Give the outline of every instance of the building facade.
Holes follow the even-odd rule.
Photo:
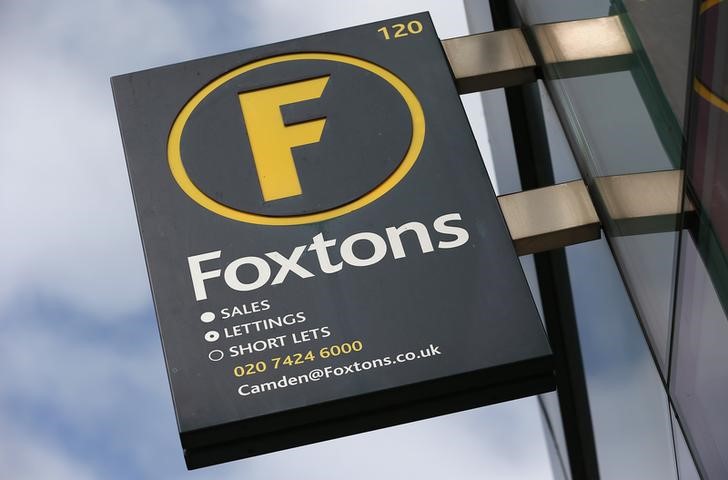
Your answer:
[[[556,354],[558,392],[539,397],[555,478],[648,479],[728,479],[728,298],[728,20],[728,2],[664,0],[522,0],[508,1],[465,0],[471,33],[521,26],[541,68],[538,82],[482,93],[499,195],[579,179],[585,180],[604,229],[600,240],[521,258]],[[540,24],[602,17],[618,22],[633,52],[617,64],[594,64],[577,72],[547,58],[534,27]],[[659,202],[663,213],[641,218],[639,209]],[[569,45],[579,48],[579,38],[574,36]],[[629,204],[629,213],[619,208]]]

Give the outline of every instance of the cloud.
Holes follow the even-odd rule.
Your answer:
[[[138,308],[150,298],[108,80],[110,72],[140,64],[135,56],[156,64],[178,54],[186,48],[183,22],[172,6],[157,2],[108,0],[99,2],[26,2],[4,6],[0,28],[5,72],[0,77],[4,115],[0,116],[0,217],[5,227],[0,240],[0,248],[4,253],[0,285],[0,304],[7,303],[24,290],[33,289],[64,298],[105,317]]]
[[[0,429],[3,433],[3,438],[13,441],[0,440],[0,461],[4,478],[13,479],[43,479],[64,480],[88,480],[96,478],[87,466],[65,454],[58,446],[39,436],[31,435],[26,431],[15,429],[5,423],[0,416]]]
[[[535,401],[531,398],[492,406],[350,437],[266,456],[250,461],[254,469],[250,477],[263,480],[274,480],[290,476],[291,465],[297,465],[297,477],[303,479],[339,479],[343,474],[352,479],[391,478],[442,478],[473,479],[492,478],[501,480],[518,479],[552,479]]]
[[[429,10],[440,38],[447,38],[467,34],[467,27],[465,14],[461,4],[445,0],[435,1],[401,0],[396,2],[374,1],[337,2],[330,0],[311,0],[304,2],[290,2],[286,0],[256,0],[249,2],[236,3],[237,13],[256,19],[254,26],[254,37],[262,44],[328,31]]]

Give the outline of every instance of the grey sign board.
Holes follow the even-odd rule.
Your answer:
[[[115,77],[112,84],[181,439],[189,469],[542,392],[553,388],[551,352],[456,89],[440,43],[428,14],[419,14]]]

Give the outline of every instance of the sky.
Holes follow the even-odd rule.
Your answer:
[[[3,64],[0,80],[0,211],[2,266],[0,274],[0,477],[11,479],[275,479],[295,477],[300,479],[431,478],[551,479],[551,471],[536,399],[525,399],[189,472],[185,468],[177,433],[108,77],[119,74],[422,11],[429,9],[441,39],[468,34],[463,7],[457,1],[295,1],[269,0],[205,2],[146,0],[45,1],[7,0],[0,2],[0,52]],[[485,124],[477,95],[463,97],[487,166],[490,160]]]

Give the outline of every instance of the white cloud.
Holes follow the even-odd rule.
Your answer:
[[[0,217],[4,226],[0,242],[0,250],[4,252],[0,281],[0,305],[9,301],[22,290],[35,289],[52,296],[58,296],[105,317],[138,308],[150,298],[108,79],[111,73],[138,67],[143,62],[154,64],[182,54],[188,45],[182,20],[173,7],[158,2],[107,0],[99,2],[25,3],[6,7],[0,27],[4,66],[0,82],[3,114],[0,118]]]
[[[448,38],[467,34],[467,26],[464,10],[461,3],[450,0],[400,0],[396,2],[376,0],[344,2],[333,0],[311,0],[303,2],[291,2],[287,0],[257,0],[250,2],[240,2],[236,4],[239,13],[256,19],[255,26],[255,37],[262,44],[328,31],[429,10],[440,38]]]
[[[351,479],[392,478],[441,478],[461,480],[491,478],[502,480],[519,479],[539,480],[552,478],[545,447],[535,399],[524,399],[387,429],[349,437],[325,443],[270,455],[249,461],[254,469],[250,477],[262,480],[274,480],[290,477],[291,465],[297,465],[297,478],[322,480],[346,477]]]
[[[30,435],[27,431],[15,429],[3,421],[0,416],[0,430],[4,434],[0,438],[0,462],[3,478],[14,479],[90,480],[96,478],[88,467],[65,454],[59,446],[38,435]]]

